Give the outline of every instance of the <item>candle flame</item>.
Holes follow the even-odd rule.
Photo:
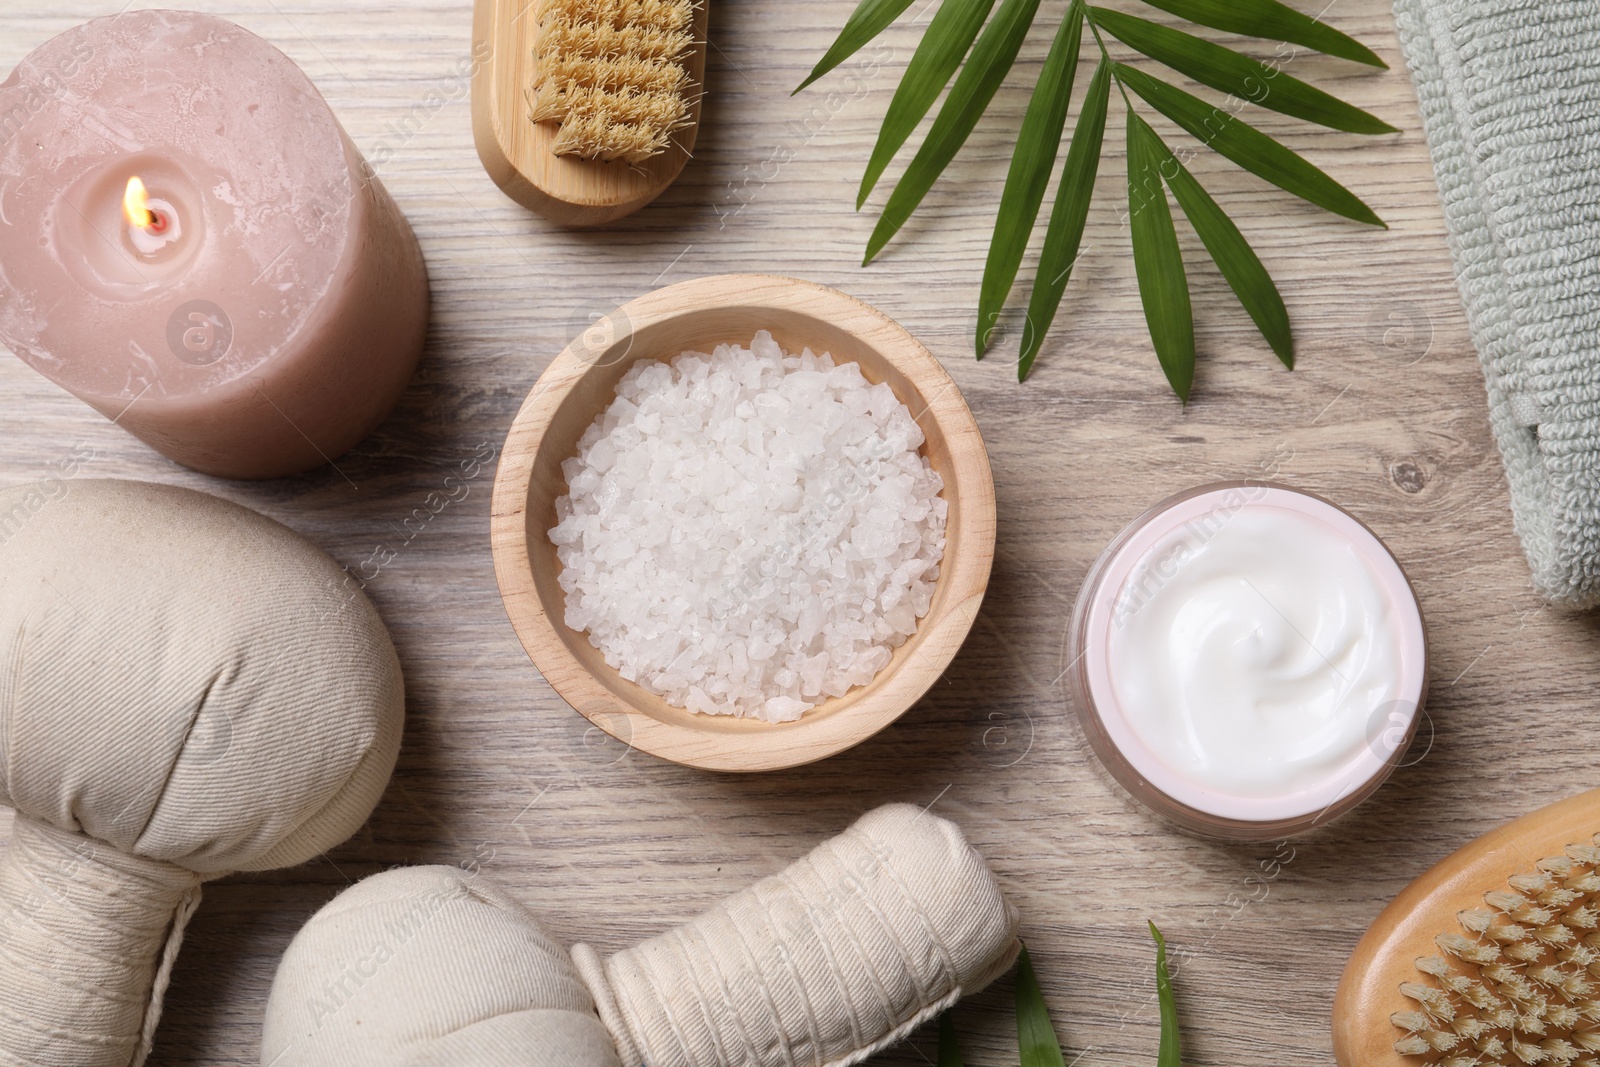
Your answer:
[[[126,218],[130,224],[142,229],[150,229],[156,221],[155,215],[149,208],[149,199],[145,185],[137,175],[128,180],[123,201],[123,210]]]

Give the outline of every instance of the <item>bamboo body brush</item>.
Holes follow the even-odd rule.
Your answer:
[[[1344,1067],[1600,1067],[1600,790],[1594,790],[1524,816],[1460,849],[1413,882],[1376,920],[1348,962],[1335,1002],[1333,1032],[1336,1059]]]
[[[654,199],[675,179],[690,156],[697,131],[705,61],[706,0],[477,0],[474,53],[488,57],[474,76],[474,130],[480,157],[497,184],[516,200],[558,222],[579,225],[600,224],[624,216]]]

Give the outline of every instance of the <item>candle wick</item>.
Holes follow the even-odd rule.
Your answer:
[[[147,209],[148,221],[145,228],[152,234],[161,234],[168,229],[169,223],[165,214],[157,210]]]

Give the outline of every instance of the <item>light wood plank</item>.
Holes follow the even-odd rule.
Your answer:
[[[1299,340],[1300,370],[1284,372],[1210,268],[1196,271],[1202,362],[1187,412],[1168,393],[1145,335],[1120,218],[1120,122],[1114,126],[1083,261],[1032,380],[1019,388],[1003,349],[980,365],[970,351],[977,287],[1026,79],[1014,75],[985,124],[903,234],[870,269],[857,265],[875,213],[852,211],[854,190],[884,108],[918,36],[910,25],[799,97],[788,96],[843,22],[855,0],[713,0],[705,111],[694,160],[659,201],[607,231],[564,231],[507,200],[478,165],[469,118],[471,11],[467,1],[321,4],[298,0],[186,1],[260,31],[305,66],[368,156],[391,148],[380,175],[415,224],[432,269],[436,306],[428,354],[397,415],[335,470],[265,485],[218,483],[172,467],[13,359],[0,359],[0,485],[44,478],[79,440],[100,451],[86,473],[172,482],[218,492],[297,527],[354,569],[387,544],[397,553],[369,585],[397,638],[410,684],[408,736],[394,783],[370,825],[323,863],[211,885],[178,964],[154,1064],[255,1064],[261,1011],[276,959],[301,921],[350,881],[394,863],[486,861],[485,868],[536,907],[557,934],[611,950],[689,917],[887,799],[921,802],[963,823],[1014,896],[1062,1037],[1082,1065],[1153,1062],[1158,1033],[1147,916],[1170,937],[1190,1064],[1279,1067],[1330,1063],[1330,1003],[1345,957],[1384,904],[1426,866],[1498,822],[1593,784],[1591,734],[1600,675],[1600,623],[1545,610],[1529,588],[1451,267],[1416,107],[1384,0],[1338,0],[1326,14],[1397,68],[1385,73],[1303,56],[1288,67],[1388,119],[1406,132],[1372,141],[1264,117],[1262,122],[1365,197],[1393,228],[1377,233],[1321,215],[1205,156],[1192,168],[1237,218],[1282,286]],[[404,523],[464,460],[499,446],[533,381],[587,317],[670,281],[748,269],[796,275],[844,290],[886,311],[927,345],[961,386],[985,436],[998,486],[999,536],[991,589],[971,636],[940,684],[902,720],[858,749],[803,770],[748,777],[708,774],[586,743],[587,725],[540,678],[518,644],[495,590],[489,536],[491,470],[472,481],[469,496],[408,533]],[[1292,860],[1262,885],[1272,848],[1202,844],[1156,824],[1109,784],[1071,721],[1060,679],[1063,637],[1078,583],[1107,538],[1152,501],[1202,480],[1249,475],[1279,459],[1282,479],[1340,501],[1384,535],[1417,584],[1434,642],[1433,747],[1350,819],[1293,846]],[[0,71],[52,33],[120,6],[110,0],[0,1]],[[957,1013],[970,1064],[1015,1063],[1009,980]],[[932,1033],[874,1063],[907,1067],[932,1061]],[[1039,25],[1023,58],[1036,66],[1053,27]]]

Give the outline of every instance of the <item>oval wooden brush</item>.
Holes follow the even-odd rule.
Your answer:
[[[705,65],[708,0],[476,0],[474,27],[473,128],[480,159],[493,180],[513,199],[561,224],[598,225],[624,216],[652,201],[676,178],[691,155],[697,132]]]
[[[1414,881],[1379,916],[1349,959],[1334,1004],[1333,1035],[1336,1060],[1345,1067],[1600,1067],[1600,790],[1594,790],[1526,815],[1466,845]]]

